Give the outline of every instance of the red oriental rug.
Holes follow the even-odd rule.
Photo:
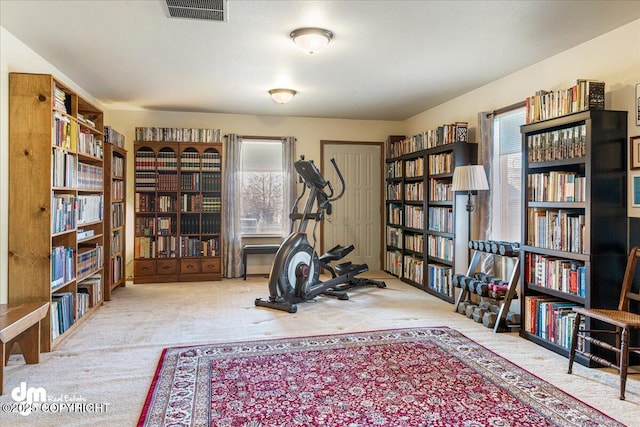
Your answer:
[[[320,336],[168,348],[164,350],[139,420],[138,426],[337,426],[464,426],[468,427],[491,426],[541,427],[546,426],[621,426],[623,425],[515,365],[450,328],[429,328],[402,329]]]

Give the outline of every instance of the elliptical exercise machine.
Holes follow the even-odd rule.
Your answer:
[[[257,298],[254,305],[272,308],[293,313],[297,311],[297,303],[311,300],[322,294],[335,297],[341,300],[348,300],[348,296],[344,291],[353,287],[372,285],[382,288],[386,287],[385,282],[355,277],[369,269],[367,264],[355,264],[347,262],[331,267],[328,263],[342,259],[354,249],[354,245],[336,246],[319,257],[316,252],[316,227],[324,218],[325,212],[330,215],[332,210],[331,203],[342,197],[345,191],[344,179],[334,159],[331,162],[340,180],[342,188],[339,194],[334,197],[334,190],[330,182],[324,179],[314,163],[301,157],[302,158],[293,164],[304,185],[301,195],[294,202],[290,216],[292,223],[292,232],[281,245],[275,256],[269,277],[269,286],[270,296],[265,300]],[[315,222],[312,233],[313,245],[309,243],[306,231],[310,220]],[[322,282],[319,278],[321,268],[327,269],[331,274],[331,279]],[[298,212],[298,204],[305,195],[308,186],[309,194],[302,213]]]

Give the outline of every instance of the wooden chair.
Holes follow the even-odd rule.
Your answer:
[[[637,262],[640,255],[640,247],[634,247],[631,251],[627,264],[621,290],[618,309],[605,309],[574,307],[573,311],[577,313],[572,334],[568,373],[571,374],[576,352],[597,363],[618,370],[620,377],[620,399],[624,401],[629,358],[629,353],[640,354],[640,347],[630,347],[630,331],[640,329],[640,314],[629,311],[631,300],[640,302],[640,293],[631,291]],[[616,363],[612,363],[606,359],[584,351],[584,342],[615,352],[616,356]],[[594,329],[588,330],[580,330],[581,317],[596,319],[614,327],[616,329],[598,330]],[[615,346],[593,337],[593,333],[608,334],[615,334]],[[578,338],[582,339],[583,347],[578,350]]]

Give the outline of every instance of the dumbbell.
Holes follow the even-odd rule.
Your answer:
[[[464,276],[461,280],[461,288],[464,290],[469,290],[470,288],[470,284],[476,279],[472,279],[474,278],[468,276]]]
[[[521,321],[521,317],[519,313],[509,312],[506,317],[506,323],[509,325],[519,325]]]
[[[505,256],[516,256],[519,251],[519,244],[517,243],[505,242],[504,244],[499,247],[499,251],[500,255]]]
[[[464,301],[459,304],[457,308],[457,312],[463,315],[467,314],[466,313],[466,307],[470,304],[468,301]]]
[[[497,320],[498,315],[492,311],[488,311],[484,313],[482,320],[482,322],[485,327],[492,328],[494,327]]]
[[[474,249],[475,241],[473,240],[469,240],[468,243],[468,248],[470,249]]]
[[[481,323],[483,319],[484,314],[488,312],[487,308],[486,308],[479,306],[474,310],[473,316],[473,320],[478,323]]]
[[[473,291],[477,294],[481,296],[488,296],[489,292],[489,286],[491,286],[487,283],[482,281],[478,281]]]
[[[477,272],[473,274],[476,279],[486,283],[490,283],[493,278],[494,280],[494,276],[490,275],[486,273],[481,272]]]
[[[461,274],[455,274],[452,279],[452,282],[455,287],[460,288],[461,288],[461,282],[464,277],[466,277],[465,275]]]
[[[473,317],[474,310],[478,307],[477,306],[476,304],[468,304],[465,308],[465,313],[466,317],[471,318]]]

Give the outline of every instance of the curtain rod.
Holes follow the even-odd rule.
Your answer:
[[[491,113],[493,116],[501,114],[520,108],[525,107],[526,103],[524,100],[495,110]]]
[[[237,135],[238,138],[245,139],[252,139],[273,140],[283,140],[287,138],[288,137],[284,137],[264,136],[251,136]],[[225,134],[224,137],[226,138],[231,134]],[[294,138],[295,142],[296,141],[298,140]]]

